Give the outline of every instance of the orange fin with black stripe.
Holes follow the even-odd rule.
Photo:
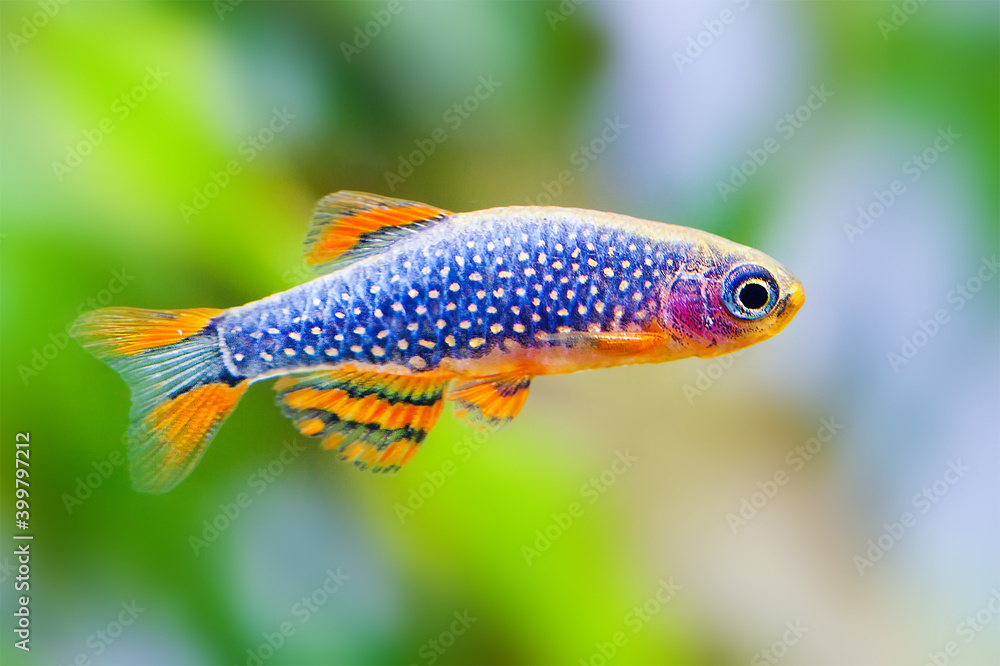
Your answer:
[[[326,196],[317,204],[305,242],[304,253],[306,263],[323,273],[335,270],[355,261],[381,252],[400,239],[434,225],[450,216],[451,212],[421,203],[351,191],[340,191]]]
[[[234,408],[247,386],[247,379],[233,375],[225,365],[217,333],[210,321],[222,310],[202,309],[162,311],[131,308],[107,308],[80,315],[69,332],[84,348],[116,370],[128,384],[132,392],[131,423],[128,431],[130,471],[136,489],[144,492],[161,493],[170,490],[190,473],[221,424]]]
[[[521,410],[527,398],[532,376],[510,375],[466,381],[453,386],[447,397],[455,403],[455,416],[470,426],[482,430],[497,430],[508,424]]]
[[[360,371],[350,367],[284,376],[275,383],[279,403],[303,435],[322,437],[325,448],[338,450],[342,459],[352,461],[360,468],[374,471],[394,472],[411,459],[441,415],[445,391],[449,380],[422,375],[397,375]]]

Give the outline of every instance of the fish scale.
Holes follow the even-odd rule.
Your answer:
[[[436,370],[443,358],[463,359],[487,355],[508,339],[535,350],[550,345],[535,338],[537,333],[604,331],[632,326],[637,312],[645,310],[650,317],[659,298],[663,278],[681,269],[683,253],[634,234],[606,231],[590,221],[573,223],[545,217],[532,220],[483,220],[463,225],[462,232],[438,239],[415,235],[382,261],[361,263],[269,298],[230,311],[217,322],[238,374],[248,376],[350,360],[376,365],[411,365],[415,356],[423,360],[414,371]]]
[[[429,205],[354,192],[337,192],[319,201],[305,242],[304,258],[321,273],[314,281],[232,309],[146,310],[118,306],[81,315],[70,332],[83,346],[123,375],[133,392],[128,458],[135,487],[148,492],[166,492],[187,476],[251,382],[279,375],[275,388],[280,406],[302,434],[322,438],[323,445],[361,468],[391,473],[407,463],[422,445],[442,413],[445,400],[455,403],[455,416],[476,428],[498,429],[515,417],[524,405],[534,377],[637,363],[651,363],[731,352],[777,334],[804,302],[800,283],[785,268],[763,253],[697,230],[594,211],[549,207],[508,207],[456,214]]]

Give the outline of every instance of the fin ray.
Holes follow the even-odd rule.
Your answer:
[[[222,310],[207,308],[180,310],[154,310],[126,307],[115,307],[96,310],[81,315],[74,324],[74,336],[89,351],[102,360],[122,355],[132,355],[149,349],[170,345],[196,334],[214,317],[221,314]]]
[[[305,261],[322,273],[330,272],[350,263],[382,251],[398,240],[435,224],[451,215],[449,211],[421,203],[352,191],[340,191],[326,196],[317,204],[305,242],[304,251]]]
[[[455,403],[455,416],[471,427],[482,430],[497,430],[508,424],[521,410],[527,398],[532,377],[519,375],[507,375],[460,382],[453,386],[447,398]]]
[[[602,354],[626,356],[637,354],[663,344],[665,336],[659,333],[641,332],[603,332],[599,333],[583,332],[570,332],[566,333],[541,333],[536,337],[539,341],[571,347],[585,347]]]
[[[412,457],[439,418],[443,408],[444,394],[449,380],[430,376],[393,375],[385,373],[366,372],[347,367],[285,376],[275,383],[279,403],[302,434],[322,438],[324,447],[337,450],[343,460],[352,461],[361,469],[370,468],[374,471],[396,471]]]
[[[233,410],[248,385],[248,381],[233,376],[225,366],[215,330],[207,328],[211,319],[223,311],[212,308],[166,311],[131,308],[108,308],[82,314],[69,332],[85,349],[117,371],[131,388],[132,398],[128,436],[128,452],[130,472],[135,488],[143,492],[164,493],[180,483],[195,466],[221,424]]]

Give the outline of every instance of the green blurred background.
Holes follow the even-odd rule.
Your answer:
[[[0,6],[0,248],[2,287],[3,546],[0,561],[4,664],[209,664],[432,663],[547,664],[980,664],[1000,661],[998,438],[998,240],[998,6],[996,2],[335,2],[4,2]],[[109,304],[153,308],[230,307],[308,280],[298,252],[314,200],[340,188],[400,196],[459,211],[528,202],[608,210],[702,228],[760,248],[791,268],[804,283],[808,303],[783,334],[738,356],[538,379],[521,417],[500,433],[477,440],[448,414],[413,461],[392,479],[358,473],[292,430],[265,384],[253,386],[189,480],[164,497],[132,492],[123,461],[128,395],[125,383],[64,336],[78,311]],[[14,648],[13,455],[16,432],[31,433],[31,653]]]

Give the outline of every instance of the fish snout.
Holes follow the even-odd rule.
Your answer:
[[[799,280],[793,276],[790,281],[788,301],[788,309],[793,313],[799,310],[802,306],[804,304],[805,298],[804,288]]]

